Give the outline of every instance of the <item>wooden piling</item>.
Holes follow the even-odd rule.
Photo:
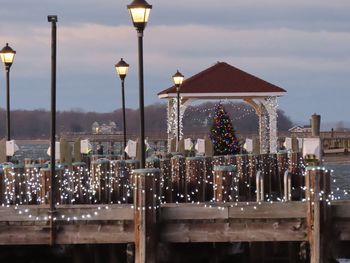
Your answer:
[[[231,165],[226,165],[228,166],[215,166],[213,167],[214,173],[214,186],[213,184],[214,190],[214,201],[217,202],[226,202],[235,201],[235,197],[238,196],[235,192],[237,192],[235,187],[238,185],[234,185],[234,178],[235,166]]]
[[[260,155],[259,156],[259,170],[261,173],[262,179],[263,177],[264,184],[262,187],[261,185],[259,186],[264,188],[263,189],[259,189],[264,193],[264,197],[263,201],[266,197],[266,199],[272,200],[272,188],[271,181],[272,175],[270,171],[270,155],[268,154],[262,154]],[[258,182],[258,178],[256,178],[256,182]],[[258,190],[258,185],[257,188]]]
[[[48,204],[50,200],[49,199],[49,192],[51,188],[51,182],[50,178],[51,170],[48,166],[48,168],[40,168],[41,180],[40,203],[44,204]],[[61,205],[64,201],[61,197],[62,189],[61,184],[63,176],[64,171],[62,168],[56,167],[55,173],[56,175],[56,181],[55,179],[56,185],[52,186],[55,187],[54,193],[54,197],[55,203],[61,203]]]
[[[112,179],[112,202],[115,203],[125,203],[127,202],[128,194],[128,182],[126,174],[126,165],[124,160],[112,160],[110,163],[110,171]]]
[[[92,171],[91,169],[92,178],[94,193],[94,202],[97,203],[110,203],[111,199],[111,195],[110,190],[111,186],[110,165],[110,161],[107,159],[102,158],[104,159],[98,159],[94,161],[91,162]]]
[[[173,202],[185,202],[186,200],[186,189],[185,168],[185,158],[182,156],[178,155],[171,158],[171,170],[172,192],[172,198]]]
[[[161,173],[159,172],[155,178],[156,182],[156,194],[159,199],[157,201],[157,205],[159,205],[161,201],[162,191],[162,186]],[[156,157],[150,157],[146,159],[146,168],[155,168],[160,169],[160,159]]]
[[[160,159],[160,175],[162,190],[162,201],[167,203],[171,203],[172,201],[172,190],[171,171],[171,166],[170,159]]]
[[[86,164],[83,162],[73,162],[72,165],[72,189],[74,194],[72,202],[79,204],[87,204],[91,202],[92,197],[89,191],[90,187],[90,179],[88,173]]]
[[[205,180],[205,201],[211,201],[214,195],[213,190],[214,181],[213,177],[214,175],[212,157],[206,156],[204,158]]]
[[[249,186],[250,192],[249,190],[250,196],[250,201],[255,201],[256,197],[255,190],[256,192],[256,175],[258,168],[258,155],[254,155],[250,154],[248,156],[247,154],[248,162],[248,169],[247,171],[250,183]]]
[[[41,194],[40,196],[41,190],[41,178],[40,169],[43,168],[43,164],[30,164],[28,163],[25,167],[24,179],[26,182],[26,194],[27,204],[40,204]]]
[[[284,180],[285,174],[288,169],[288,154],[286,153],[277,153],[277,177],[278,175],[277,182],[278,184],[277,189],[278,189],[280,194],[285,193],[285,187]],[[291,193],[287,192],[288,196],[291,196]]]
[[[186,202],[204,202],[205,198],[205,176],[204,161],[203,157],[190,157],[186,158],[186,181],[185,190]]]
[[[330,233],[331,229],[330,213],[330,209],[327,203],[329,202],[328,197],[330,190],[330,173],[319,167],[307,167],[305,176],[306,188],[307,214],[308,232],[308,236],[310,247],[310,263],[318,263],[329,262],[331,255],[331,237]]]
[[[160,170],[155,168],[149,168],[147,169],[139,169],[133,170],[132,174],[134,185],[134,214],[135,248],[135,263],[153,263],[157,262],[156,256],[157,254],[157,246],[158,236],[156,224],[157,224],[157,203],[156,188],[157,190],[156,182],[157,184],[156,178],[159,177]]]
[[[140,161],[138,160],[125,160],[125,164],[126,172],[125,174],[127,182],[127,203],[133,203],[133,197],[134,193],[133,188],[133,184],[131,176],[133,170],[141,168],[140,167]]]
[[[236,176],[238,180],[238,194],[239,198],[238,201],[247,201],[251,200],[251,193],[250,191],[251,179],[248,173],[248,167],[249,165],[248,160],[248,156],[246,155],[237,155],[235,156],[236,170]]]
[[[303,155],[299,152],[292,152],[288,154],[288,169],[291,174],[292,186],[292,193],[291,191],[292,196],[292,200],[300,200],[304,197],[304,193],[301,188],[305,186],[305,182],[303,174],[304,172],[303,170],[304,164],[302,156]]]
[[[11,204],[25,204],[26,196],[26,187],[27,183],[25,179],[24,166],[10,163],[3,166],[3,180],[4,199],[4,203]]]

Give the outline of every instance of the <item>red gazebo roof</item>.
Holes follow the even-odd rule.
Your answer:
[[[180,89],[181,97],[210,99],[217,98],[234,98],[257,97],[280,96],[285,94],[286,90],[232,66],[224,62],[219,62],[214,65],[185,80],[182,84]],[[158,94],[159,98],[170,98],[176,96],[176,87],[173,86],[159,93]]]

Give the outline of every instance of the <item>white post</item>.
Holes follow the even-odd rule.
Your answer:
[[[245,101],[251,105],[255,110],[259,118],[259,131],[260,149],[260,153],[263,154],[268,152],[269,150],[269,138],[268,134],[269,130],[268,121],[268,116],[264,103],[265,98],[245,98],[244,101]]]
[[[277,142],[278,138],[277,129],[277,108],[278,106],[277,101],[277,97],[269,97],[265,99],[263,103],[266,109],[269,116],[269,131],[270,149],[270,153],[276,153],[277,151]]]
[[[259,129],[260,149],[260,153],[263,154],[268,153],[269,149],[269,136],[268,115],[266,114],[266,110],[263,104],[261,103],[259,104],[260,108],[260,111],[258,115],[259,117]]]
[[[172,99],[172,98],[168,100],[167,115],[167,124],[168,142],[168,152],[172,151],[171,150],[171,142],[174,137],[175,139],[176,129],[176,109],[173,107],[176,107],[176,99]]]

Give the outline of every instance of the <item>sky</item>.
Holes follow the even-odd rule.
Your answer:
[[[145,105],[160,101],[156,94],[172,85],[171,76],[179,69],[187,78],[221,61],[226,62],[287,90],[288,94],[278,100],[280,107],[294,121],[306,122],[313,113],[321,114],[323,122],[349,121],[350,89],[350,1],[346,0],[214,0],[148,0],[153,7],[144,35],[144,57]],[[11,109],[50,109],[50,57],[51,25],[47,21],[47,15],[58,14],[57,81],[57,110],[76,110],[106,112],[121,108],[121,96],[120,79],[116,75],[114,66],[122,57],[131,65],[125,81],[126,91],[126,107],[138,108],[138,67],[137,36],[126,7],[132,0],[0,0],[0,46],[7,43],[18,52],[11,70]],[[0,107],[5,108],[5,71],[0,66]]]

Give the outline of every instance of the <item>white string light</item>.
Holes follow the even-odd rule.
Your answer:
[[[102,201],[106,204],[99,206],[95,211],[77,216],[61,214],[53,219],[57,220],[64,220],[71,221],[92,218],[98,216],[101,209],[108,210],[110,204],[125,204],[131,202],[135,186],[131,181],[131,167],[125,170],[120,168],[124,161],[114,162],[98,162],[91,171],[83,165],[71,170],[66,169],[57,174],[59,198],[58,208],[63,204],[88,203],[98,204]],[[48,202],[48,192],[44,190],[45,174],[36,167],[28,168],[22,171],[14,166],[4,168],[4,201],[1,207],[14,208],[18,214],[39,221],[46,221],[50,215],[35,216],[28,207],[22,207],[22,205],[35,204],[44,204]],[[178,192],[172,183],[170,191],[175,198],[174,203],[186,201],[193,204],[204,205],[198,200],[198,196],[205,187],[214,189],[218,187],[212,180],[208,172],[206,158],[190,159],[176,156],[173,165],[169,165],[169,161],[162,165],[160,177],[160,191],[154,193],[154,198],[158,200],[158,204],[151,209],[158,209],[161,203],[166,203],[166,193],[169,189],[169,182],[166,182],[166,175],[172,174],[172,181],[178,181],[177,177],[183,177],[184,173],[194,175],[191,179],[192,187],[187,195],[183,192]],[[232,202],[242,207],[251,205],[248,201],[244,204],[237,193],[242,190],[256,193],[254,185],[245,178],[242,174],[254,165],[259,166],[242,158],[236,164],[239,168],[236,172],[228,174],[233,177],[233,185],[223,190],[223,194],[228,194],[228,200],[224,200],[223,203]],[[327,195],[323,190],[318,193],[318,199],[324,201],[329,205],[334,201],[349,197],[349,189],[337,186]],[[265,197],[266,202],[272,203],[277,202],[286,202],[283,196],[277,196],[272,193],[267,193]],[[212,159],[214,163],[221,165],[233,162],[234,157],[219,158]],[[333,184],[337,182],[332,170],[328,170],[323,167],[313,167],[313,171],[320,170],[331,175]],[[294,165],[299,166],[300,176],[305,178],[306,172],[301,158]],[[308,189],[303,184],[292,190],[299,189],[303,194],[307,191],[314,195],[314,189]],[[215,197],[207,199],[210,203],[215,204]],[[293,166],[289,158],[284,166]],[[154,189],[142,189],[144,194]],[[158,165],[165,160],[158,160]],[[309,201],[302,197],[303,202]],[[101,195],[103,200],[98,200]],[[125,173],[121,176],[121,170]],[[254,205],[259,206],[261,202]],[[122,178],[127,179],[122,182]]]

